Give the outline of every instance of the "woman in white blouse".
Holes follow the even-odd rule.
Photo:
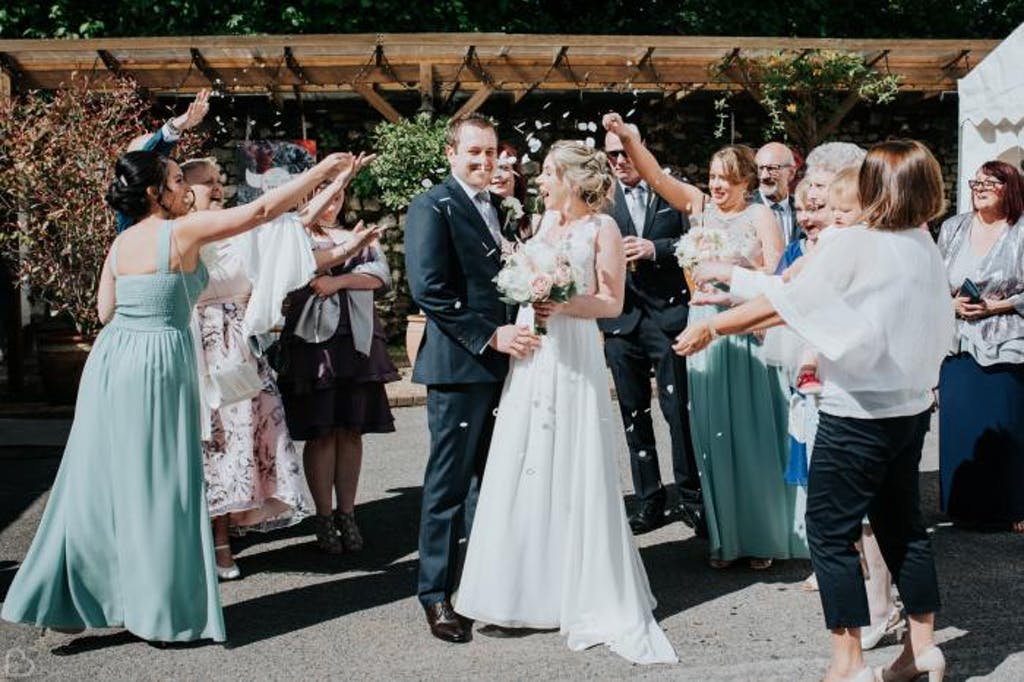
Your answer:
[[[872,680],[872,671],[864,666],[859,630],[871,621],[855,544],[864,514],[869,516],[886,561],[898,585],[910,620],[910,634],[898,659],[881,673],[885,680],[909,680],[927,671],[940,681],[946,664],[933,639],[934,615],[940,604],[932,549],[919,509],[918,466],[940,365],[953,336],[953,311],[941,256],[928,234],[915,228],[941,214],[944,205],[941,169],[929,150],[914,140],[884,142],[871,149],[860,171],[859,186],[867,227],[848,227],[821,245],[800,276],[752,301],[696,323],[681,334],[674,349],[684,355],[700,351],[721,335],[738,334],[785,324],[818,350],[823,388],[820,405],[821,417],[809,476],[807,526],[813,567],[818,578],[827,627],[832,631],[832,662],[825,680]]]

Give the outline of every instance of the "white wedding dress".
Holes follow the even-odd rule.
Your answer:
[[[502,394],[455,608],[462,616],[501,626],[560,630],[574,651],[603,643],[632,663],[677,663],[674,650],[651,613],[656,603],[625,515],[616,462],[616,434],[622,423],[613,409],[599,331],[594,320],[557,315],[548,321],[548,332],[537,351],[525,360],[513,360]],[[594,291],[594,257],[598,218],[580,220],[558,245],[569,252],[574,269],[584,274],[583,291]],[[518,324],[533,324],[533,308],[521,308]],[[544,227],[534,239],[545,239]]]

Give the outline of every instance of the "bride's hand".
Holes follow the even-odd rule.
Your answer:
[[[564,308],[566,303],[557,303],[549,301],[532,304],[536,320],[541,323],[545,323],[553,316],[560,313]]]

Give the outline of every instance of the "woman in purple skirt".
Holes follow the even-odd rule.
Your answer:
[[[290,293],[284,301],[285,326],[281,338],[282,360],[278,381],[284,403],[287,426],[293,439],[304,442],[304,468],[317,513],[314,518],[318,547],[330,554],[362,550],[363,540],[353,514],[362,460],[362,435],[366,433],[388,433],[396,430],[384,385],[400,378],[388,354],[383,326],[374,309],[374,291],[390,285],[391,278],[385,255],[376,243],[301,288]],[[334,227],[341,204],[337,202],[322,213],[310,230],[315,249],[331,248],[347,241],[348,231]],[[337,509],[333,509],[333,494],[337,494]]]

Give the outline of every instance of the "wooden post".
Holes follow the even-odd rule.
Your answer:
[[[421,100],[419,111],[434,114],[436,111],[435,96],[435,86],[433,64],[429,63],[421,63],[419,66],[419,88]]]

